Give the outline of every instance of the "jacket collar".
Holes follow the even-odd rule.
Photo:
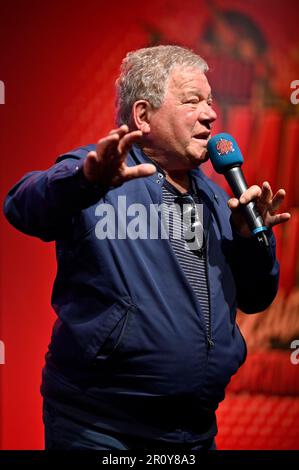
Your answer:
[[[146,163],[150,163],[154,164],[157,169],[155,173],[147,178],[147,179],[156,183],[161,184],[161,179],[163,180],[166,175],[164,170],[155,162],[143,152],[141,148],[134,144],[130,153],[131,158],[131,162],[128,161],[129,166],[133,166],[135,164]],[[218,204],[218,198],[209,183],[207,177],[199,167],[195,169],[190,171],[190,176],[195,179],[196,185],[199,190],[207,194],[208,198],[214,201]]]
[[[210,183],[209,179],[199,167],[190,171],[190,176],[195,182],[195,184],[198,194],[204,205],[204,217],[208,222],[208,226],[211,221],[211,214],[213,214],[217,224],[221,230],[220,216],[219,212],[220,208],[218,195],[215,193],[213,185]],[[162,199],[162,194],[161,187],[163,184],[165,176],[165,172],[157,163],[152,161],[147,155],[145,155],[141,148],[136,145],[134,145],[130,154],[132,161],[127,163],[131,166],[132,165],[142,163],[151,163],[156,166],[157,170],[153,175],[147,177],[147,181],[152,182],[147,188],[152,188],[150,191],[153,199]]]
[[[156,182],[157,178],[159,178],[159,174],[163,176],[163,178],[166,176],[165,171],[154,161],[143,152],[141,148],[136,145],[133,145],[130,154],[131,158],[132,156],[133,165],[136,164],[145,163],[149,163],[153,164],[156,168],[156,173],[155,173],[147,178],[148,179]]]

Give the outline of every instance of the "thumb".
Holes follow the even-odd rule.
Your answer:
[[[126,181],[137,178],[150,176],[156,172],[156,167],[152,164],[141,164],[131,167],[127,167],[124,173],[123,174],[123,180]]]
[[[230,198],[227,202],[228,207],[232,210],[233,210],[239,207],[240,204],[238,199],[236,198]]]

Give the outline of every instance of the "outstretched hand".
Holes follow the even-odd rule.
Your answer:
[[[287,212],[277,213],[277,211],[284,200],[286,193],[284,189],[279,189],[274,196],[270,185],[268,182],[264,182],[261,187],[254,185],[249,188],[241,195],[240,199],[234,198],[228,199],[228,205],[232,212],[232,220],[235,228],[243,237],[250,237],[251,233],[247,223],[241,210],[242,206],[247,204],[252,201],[255,202],[260,215],[263,219],[265,226],[270,228],[278,224],[285,223],[290,219],[291,215]]]
[[[126,163],[127,156],[133,144],[139,140],[142,136],[142,131],[138,130],[129,132],[128,125],[122,125],[121,127],[111,130],[108,135],[97,142],[96,150],[89,152],[84,162],[83,169],[84,176],[87,180],[107,187],[112,186],[116,187],[131,179],[149,176],[156,172],[156,167],[152,164],[142,164],[130,167]]]

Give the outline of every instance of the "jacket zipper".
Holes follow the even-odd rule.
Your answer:
[[[208,264],[207,255],[207,249],[205,249],[205,253],[204,260],[205,261],[206,277],[207,284],[209,303],[209,323],[206,327],[207,337],[207,342],[208,350],[209,350],[214,347],[214,342],[212,338],[212,329],[211,320],[212,322],[211,315],[211,295],[210,291],[209,274]]]
[[[212,340],[211,317],[211,296],[210,292],[209,273],[207,256],[208,254],[208,241],[206,240],[205,239],[206,247],[201,247],[198,252],[198,253],[200,257],[204,257],[206,276],[207,287],[208,291],[209,305],[209,323],[207,326],[206,323],[205,318],[203,318],[205,326],[207,345],[208,352],[214,345],[214,341]],[[197,189],[194,181],[192,178],[192,188],[194,193],[197,194],[199,202],[201,202],[201,198],[199,197]],[[212,213],[211,216],[212,218]]]

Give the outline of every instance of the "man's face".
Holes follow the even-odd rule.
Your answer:
[[[217,117],[212,107],[211,89],[205,75],[198,68],[190,67],[176,67],[170,74],[163,103],[159,109],[152,111],[150,119],[150,131],[148,135],[150,146],[153,151],[153,155],[167,170],[182,170],[195,168],[207,159],[207,143],[210,137],[212,123]]]

